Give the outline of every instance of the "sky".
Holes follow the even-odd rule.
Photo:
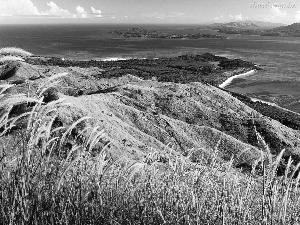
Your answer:
[[[289,24],[300,22],[300,0],[293,1],[285,0],[272,1],[232,0],[0,0],[0,24],[28,24],[37,23],[41,24],[46,23],[159,23],[192,24],[219,23],[237,21],[251,20]]]

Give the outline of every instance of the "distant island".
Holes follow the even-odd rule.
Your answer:
[[[218,33],[231,34],[251,35],[268,36],[281,36],[300,37],[300,23],[296,23],[286,26],[280,24],[274,23],[252,22],[250,21],[246,22],[245,21],[241,22],[216,23],[209,25],[191,29],[187,29],[184,33],[171,33],[161,32],[161,31],[142,28],[134,28],[115,30],[112,33],[116,34],[125,38],[144,38],[167,39],[189,39],[193,40],[204,39],[227,39],[227,37],[222,35],[214,34],[204,33],[203,29],[209,29],[217,31]]]
[[[220,33],[233,34],[252,35],[269,36],[283,36],[300,37],[300,23],[296,23],[286,26],[282,26],[276,27],[271,29],[266,27],[261,27],[255,24],[251,23],[235,22],[230,22],[232,23],[218,24],[213,24],[209,26],[206,26],[206,29],[211,29],[216,30]]]
[[[129,28],[131,29],[121,30],[116,30],[112,32],[126,38],[150,38],[169,39],[201,39],[205,38],[220,39],[226,39],[226,37],[224,36],[211,34],[203,33],[189,33],[181,34],[175,33],[169,34],[154,30],[149,30],[142,28]]]

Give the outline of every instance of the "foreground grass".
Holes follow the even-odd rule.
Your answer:
[[[143,162],[133,163],[121,159],[114,161],[106,156],[104,148],[98,149],[97,144],[105,134],[100,129],[81,126],[88,118],[81,118],[70,126],[64,127],[56,123],[57,109],[66,105],[61,99],[44,104],[42,97],[47,88],[41,87],[38,91],[36,98],[26,98],[22,95],[12,96],[5,94],[5,90],[11,86],[1,86],[0,99],[1,114],[0,119],[1,132],[0,163],[0,224],[297,224],[300,220],[298,178],[295,173],[298,167],[292,169],[292,160],[288,162],[286,173],[283,177],[276,177],[276,171],[282,157],[283,152],[275,159],[267,158],[262,153],[262,161],[258,162],[259,176],[255,168],[247,175],[239,172],[232,167],[232,162],[221,162],[217,160],[217,148],[212,153],[210,158],[204,157],[196,164],[189,161],[189,156],[183,157],[171,152],[164,159],[165,163],[161,163],[157,153],[149,154]],[[32,110],[17,114],[11,104],[21,104],[31,102]],[[68,142],[71,138],[76,143],[69,147]],[[263,152],[268,152],[267,147]]]
[[[4,56],[0,58],[0,63],[3,63],[11,61],[24,61],[24,59],[20,57],[16,56]]]
[[[6,48],[1,48],[0,51],[0,55],[5,55],[18,56],[25,57],[32,56],[32,53],[31,53],[20,48],[14,47],[4,47]]]

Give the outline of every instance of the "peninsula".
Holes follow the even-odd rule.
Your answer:
[[[154,30],[149,30],[142,28],[130,28],[132,29],[120,30],[116,30],[112,33],[114,33],[126,38],[149,38],[170,39],[202,39],[206,38],[215,39],[226,39],[226,37],[224,36],[212,34],[204,33],[189,33],[188,30],[184,33],[183,34],[179,33],[172,33],[170,34]]]

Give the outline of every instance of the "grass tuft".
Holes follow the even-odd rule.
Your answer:
[[[20,57],[16,56],[4,56],[0,58],[0,63],[4,63],[12,61],[24,61],[24,59]]]
[[[12,47],[7,47],[0,49],[0,55],[7,55],[16,56],[25,57],[32,56],[33,54],[20,48]]]

